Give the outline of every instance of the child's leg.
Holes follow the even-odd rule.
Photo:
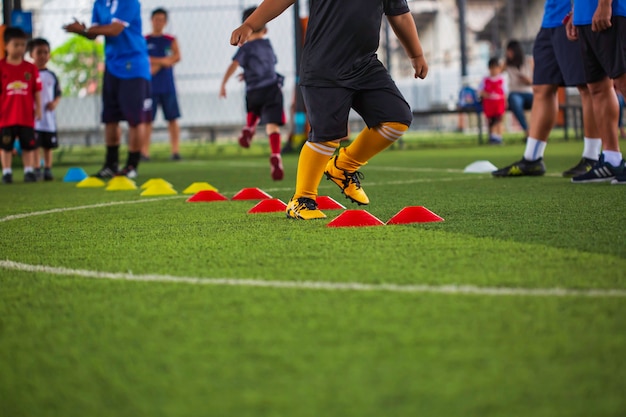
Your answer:
[[[295,194],[294,199],[301,197],[316,199],[318,194],[318,187],[327,163],[339,146],[339,140],[334,141],[329,141],[320,143],[307,141],[302,148],[299,158],[298,163]]]
[[[177,119],[173,119],[168,121],[168,128],[170,141],[171,151],[172,156],[179,155],[181,150],[179,149],[180,143],[180,128]]]
[[[280,128],[278,124],[272,123],[268,123],[266,126],[266,132],[269,138],[270,149],[272,154],[281,154],[281,143]]]
[[[1,162],[3,173],[3,174],[12,172],[12,162],[13,152],[11,151],[2,150],[1,153]]]
[[[42,148],[44,163],[44,168],[49,169],[53,168],[52,167],[52,149],[46,148]]]

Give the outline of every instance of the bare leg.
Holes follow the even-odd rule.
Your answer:
[[[129,152],[131,153],[140,152],[142,148],[146,141],[146,137],[150,124],[148,123],[141,123],[135,126],[129,126]]]
[[[152,123],[146,123],[145,131],[145,141],[141,148],[141,152],[142,156],[148,157],[150,156],[150,152],[151,138],[153,128]]]
[[[12,159],[13,155],[12,152],[8,152],[2,149],[1,154],[1,161],[2,169],[10,169],[12,165]]]
[[[105,126],[105,144],[108,146],[119,146],[121,142],[121,129],[118,123],[107,123]]]
[[[180,128],[177,119],[169,120],[168,124],[169,138],[170,136],[171,154],[176,155],[180,153],[179,144],[180,146]]]
[[[584,136],[588,138],[601,138],[596,121],[592,98],[589,90],[586,84],[581,86],[578,86],[578,90],[580,94],[581,100],[584,132]]]
[[[529,130],[529,136],[541,141],[546,142],[554,125],[558,111],[558,103],[557,94],[558,86],[545,84],[547,85],[533,85],[533,91],[534,97],[531,112],[531,122]]]
[[[600,122],[597,127],[598,132],[601,136],[604,151],[609,151],[620,152],[618,137],[618,100],[613,88],[613,81],[607,77],[600,81],[588,85],[593,105],[593,111],[601,117]]]

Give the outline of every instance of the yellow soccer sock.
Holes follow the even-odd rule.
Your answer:
[[[397,139],[401,137],[408,128],[405,124],[394,122],[385,122],[373,128],[364,128],[355,139],[340,155],[337,159],[337,167],[346,171],[351,172],[355,171],[365,164],[374,156],[393,144]]]
[[[339,146],[339,142],[325,142],[319,143],[307,141],[303,146],[299,157],[297,170],[296,187],[294,198],[304,197],[316,199],[318,187],[328,161]]]

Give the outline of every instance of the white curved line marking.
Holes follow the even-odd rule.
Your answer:
[[[4,259],[0,264],[0,268],[10,270],[87,278],[142,282],[154,282],[199,285],[209,285],[307,290],[343,291],[408,293],[426,293],[498,296],[562,297],[626,298],[626,290],[616,289],[592,289],[532,288],[481,287],[469,285],[443,285],[439,286],[419,285],[372,284],[353,282],[345,282],[279,281],[252,279],[218,278],[203,278],[150,274],[114,273],[19,263]]]

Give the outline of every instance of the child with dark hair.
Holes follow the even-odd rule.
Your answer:
[[[55,110],[59,103],[61,98],[61,87],[55,74],[47,68],[47,64],[50,58],[50,46],[47,40],[42,38],[35,38],[28,42],[27,49],[30,55],[39,71],[42,86],[41,97],[42,118],[35,123],[35,131],[38,148],[42,149],[42,155],[44,162],[44,170],[41,174],[38,162],[39,156],[35,151],[35,171],[38,178],[42,178],[46,181],[50,181],[54,179],[51,171],[52,165],[52,150],[58,148],[58,143],[56,117]]]
[[[275,180],[282,180],[284,175],[281,154],[281,144],[280,127],[285,124],[283,105],[282,85],[283,77],[276,72],[275,67],[277,60],[270,41],[264,37],[267,32],[265,25],[252,32],[247,42],[240,47],[234,56],[232,62],[224,75],[219,95],[224,98],[226,97],[226,83],[240,65],[244,71],[243,75],[246,85],[246,103],[247,111],[246,124],[242,130],[239,140],[240,147],[248,148],[255,133],[257,124],[261,121],[265,123],[271,151],[270,161],[271,177]],[[242,15],[243,22],[257,9],[253,7],[244,11]]]
[[[0,141],[2,174],[2,183],[9,184],[13,182],[12,167],[13,146],[16,139],[20,141],[24,171],[24,182],[36,182],[37,178],[34,169],[36,143],[35,130],[35,120],[41,119],[41,105],[40,98],[41,82],[37,67],[23,58],[26,51],[27,35],[23,30],[16,27],[7,27],[3,35],[6,51],[6,58],[0,61]]]
[[[505,111],[506,90],[507,90],[505,78],[501,74],[501,66],[498,58],[491,58],[488,63],[489,75],[483,78],[479,87],[480,95],[482,98],[483,110],[488,121],[489,131],[489,144],[502,144],[502,122]]]

